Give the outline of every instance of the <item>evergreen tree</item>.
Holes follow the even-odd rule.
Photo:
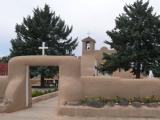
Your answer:
[[[159,76],[160,76],[160,70],[159,72],[160,66],[160,18],[157,14],[153,13],[153,7],[149,7],[149,1],[145,2],[142,1],[144,0],[137,0],[137,1],[130,5],[128,5],[124,6],[124,13],[119,15],[115,20],[116,26],[113,30],[107,32],[111,39],[111,43],[110,41],[105,41],[105,43],[110,45],[110,46],[116,50],[116,54],[109,55],[105,54],[104,56],[103,63],[98,66],[98,70],[103,73],[109,72],[110,74],[118,69],[123,69],[126,71],[130,69],[131,69],[133,74],[136,75],[136,78],[140,78],[140,74],[142,73],[144,74],[148,74],[149,70],[153,70],[154,75]]]
[[[0,58],[0,63],[8,63],[9,59],[9,56],[2,56],[4,57]]]
[[[26,18],[24,18],[22,24],[17,24],[15,28],[16,30],[17,36],[16,38],[11,40],[12,48],[10,49],[11,53],[10,56],[12,57],[16,56],[31,55],[40,55],[42,54],[41,50],[37,48],[42,45],[42,41],[43,43],[44,41],[49,48],[46,52],[47,55],[73,55],[73,50],[77,47],[78,43],[77,44],[77,39],[73,39],[69,36],[72,31],[72,27],[65,25],[65,21],[64,21],[58,16],[56,16],[55,12],[51,11],[49,6],[45,4],[44,9],[37,8],[33,10],[33,16],[29,16]],[[43,66],[39,67],[32,67],[31,70],[31,74],[32,78],[34,76],[41,75],[41,86],[44,87],[44,78],[47,77],[52,77],[57,74],[58,68],[56,67],[46,67]]]

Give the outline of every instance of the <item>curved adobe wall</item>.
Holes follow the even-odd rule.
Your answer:
[[[29,66],[59,66],[59,74],[60,78],[59,89],[59,104],[63,104],[67,101],[79,100],[82,96],[82,91],[80,77],[80,64],[79,60],[75,57],[63,56],[23,56],[19,57],[16,57],[10,60],[9,63],[9,70],[8,77],[9,83],[5,93],[5,101],[7,101],[7,106],[6,104],[5,112],[11,112],[26,108],[26,67]],[[29,104],[31,107],[31,87],[29,87]]]

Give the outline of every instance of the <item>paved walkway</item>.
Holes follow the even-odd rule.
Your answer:
[[[160,120],[158,119],[141,118],[87,118],[71,117],[66,116],[58,117],[56,114],[56,110],[58,98],[56,97],[52,99],[51,99],[41,102],[34,104],[32,108],[24,110],[17,112],[11,113],[5,114],[7,113],[0,114],[0,120]]]

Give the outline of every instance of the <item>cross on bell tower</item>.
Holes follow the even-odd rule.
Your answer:
[[[89,30],[86,34],[88,35],[88,38],[91,34]]]

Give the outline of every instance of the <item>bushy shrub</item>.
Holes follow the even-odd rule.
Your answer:
[[[53,92],[57,91],[53,89],[54,90],[50,89],[47,89],[49,90],[36,90],[32,91],[32,97],[36,97],[39,96]]]
[[[102,107],[107,103],[107,99],[106,99],[102,97],[99,97],[88,99],[86,96],[84,100],[83,98],[80,103],[84,105],[88,105],[89,106],[98,108]]]

